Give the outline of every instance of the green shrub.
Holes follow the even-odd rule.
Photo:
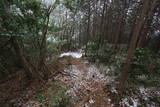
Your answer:
[[[136,50],[133,57],[132,58],[131,69],[129,73],[130,75],[130,77],[135,77],[139,75],[145,74],[146,75],[149,73],[150,69],[149,67],[152,55],[151,51],[147,49],[141,48],[140,48],[136,49]]]
[[[159,64],[160,66],[160,60],[159,55],[153,54],[149,49],[139,48],[135,51],[133,58],[132,56],[132,58],[131,67],[129,71],[129,76],[128,81],[132,81],[132,82],[134,81],[136,83],[142,83],[148,85],[146,84],[150,85],[153,85],[155,82],[156,84],[160,83],[159,79],[157,79],[160,75],[160,69]]]
[[[62,87],[62,84],[58,82],[51,82],[48,84],[51,84],[51,87],[48,89],[40,93],[36,94],[33,98],[34,101],[36,101],[41,104],[45,107],[46,106],[46,102],[48,102],[48,106],[46,107],[50,106],[48,107],[66,107],[71,104],[71,97],[67,95],[66,94],[66,90],[67,92],[68,88]]]

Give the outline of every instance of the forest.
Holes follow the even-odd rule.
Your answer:
[[[0,0],[0,107],[160,107],[160,0]]]

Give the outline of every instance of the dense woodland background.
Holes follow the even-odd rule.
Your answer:
[[[140,82],[138,79],[139,76],[146,76],[147,80],[141,81],[144,85],[152,85],[157,87],[160,82],[159,78],[160,74],[160,0],[0,0],[0,83],[4,83],[12,78],[17,78],[17,72],[22,72],[26,82],[32,80],[46,81],[47,80],[56,74],[57,67],[56,62],[59,57],[60,53],[71,51],[77,52],[78,51],[83,51],[83,57],[88,59],[89,61],[97,63],[101,62],[107,65],[114,65],[116,68],[115,73],[117,81],[119,81],[117,86],[118,90],[118,96],[122,96],[128,83]],[[56,67],[51,69],[50,65],[54,63]],[[57,66],[61,68],[60,65]]]

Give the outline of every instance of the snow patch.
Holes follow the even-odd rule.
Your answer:
[[[11,5],[10,8],[10,10],[11,12],[17,14],[15,15],[19,15],[23,17],[24,16],[20,8],[18,7],[14,4],[15,5]]]
[[[112,87],[111,92],[114,93],[118,94],[118,91],[114,88],[116,87]]]
[[[33,11],[32,10],[28,10],[27,13],[29,14],[33,14]]]
[[[61,57],[68,56],[70,56],[74,58],[81,58],[82,57],[82,53],[72,52],[68,52],[67,53],[63,53],[59,56]]]
[[[131,100],[133,104],[131,106],[129,103],[129,99],[128,98],[124,98],[122,101],[122,104],[124,104],[128,107],[138,107],[138,100],[136,99],[131,98]]]
[[[95,103],[94,102],[93,99],[90,99],[89,102],[91,104]]]

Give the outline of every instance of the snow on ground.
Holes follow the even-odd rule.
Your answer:
[[[131,107],[138,107],[138,100],[136,99],[131,98],[132,104],[129,104],[129,102],[130,102],[128,98],[126,98],[122,99],[122,102],[121,103],[126,105],[124,106]]]
[[[139,92],[138,92],[133,95],[131,95],[125,96],[120,103],[121,104],[125,105],[127,107],[138,107],[142,105],[146,107],[160,107],[160,103],[156,102],[153,101],[154,97],[156,97],[160,96],[159,91],[154,87],[147,87],[145,88],[144,86],[140,86],[139,88]]]
[[[74,58],[70,66],[65,69],[64,72],[65,74],[69,74],[69,76],[61,75],[56,76],[55,80],[59,80],[67,84],[72,87],[65,93],[70,96],[74,99],[76,100],[76,104],[80,104],[75,107],[106,107],[106,105],[109,107],[111,107],[113,102],[112,101],[107,93],[105,93],[103,89],[106,84],[112,84],[115,82],[113,76],[114,75],[108,75],[113,71],[116,69],[113,67],[109,67],[102,64],[92,64],[90,63],[86,60],[80,59],[76,59],[82,57],[82,54],[80,53],[68,52],[69,53],[64,53],[60,55],[60,57],[69,56],[73,57]],[[152,103],[149,99],[150,98],[157,95],[160,95],[159,91],[155,91],[158,89],[144,88],[146,87],[139,87],[139,92],[140,93],[127,96],[127,95],[121,100],[120,104],[124,105],[127,107],[138,107],[139,105],[143,105],[143,100],[148,106],[146,107],[159,107],[158,104],[156,104]],[[114,85],[110,88],[110,92],[116,94],[118,93]],[[153,96],[153,92],[155,93]]]
[[[111,105],[110,104],[110,101],[106,100],[107,96],[108,95],[104,92],[103,87],[106,83],[110,81],[110,77],[106,76],[105,75],[100,73],[98,68],[94,65],[87,64],[87,61],[83,60],[79,60],[81,61],[74,63],[64,70],[65,73],[71,75],[69,76],[58,75],[55,79],[55,80],[59,80],[67,84],[71,85],[71,88],[65,93],[67,94],[77,101],[76,103],[78,107],[106,107],[106,105]],[[66,55],[70,55],[70,53]],[[64,53],[63,55],[60,56],[64,56]],[[111,106],[108,106],[109,107]]]
[[[73,58],[81,58],[82,57],[82,53],[74,52],[65,52],[67,53],[62,53],[60,56],[60,57],[69,56]]]

